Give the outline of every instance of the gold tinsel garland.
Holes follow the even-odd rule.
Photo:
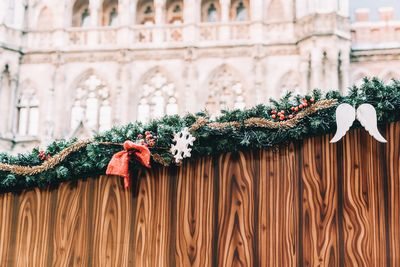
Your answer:
[[[192,132],[195,132],[202,127],[206,126],[212,129],[218,130],[222,130],[229,127],[239,128],[243,126],[247,128],[254,127],[266,128],[270,129],[287,128],[292,128],[296,126],[300,121],[302,119],[315,113],[320,110],[329,108],[337,104],[337,99],[330,99],[326,100],[321,100],[312,105],[296,114],[293,118],[283,121],[274,121],[268,120],[264,118],[255,117],[245,120],[243,125],[239,122],[208,122],[206,118],[200,116],[193,125],[188,130]]]
[[[188,129],[192,132],[194,132],[201,128],[206,126],[212,129],[219,130],[223,130],[229,127],[238,128],[243,127],[247,128],[256,127],[272,129],[276,129],[281,127],[288,128],[294,128],[299,122],[299,121],[305,117],[313,114],[320,110],[329,108],[337,104],[337,99],[330,99],[328,100],[322,100],[299,112],[295,117],[281,122],[271,121],[264,118],[259,118],[255,117],[245,120],[243,124],[237,121],[231,122],[209,122],[205,117],[199,117],[193,125]],[[55,167],[64,160],[71,154],[78,151],[83,148],[92,143],[95,143],[103,145],[116,145],[121,146],[124,144],[109,142],[97,142],[93,140],[85,140],[77,142],[66,148],[57,154],[44,161],[41,165],[33,166],[29,166],[13,165],[4,163],[0,163],[0,171],[6,171],[17,175],[28,176],[39,174]],[[170,165],[158,154],[153,154],[153,160],[165,166]]]

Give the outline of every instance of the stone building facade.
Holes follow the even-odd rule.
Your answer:
[[[5,0],[0,3],[0,150],[17,153],[58,138],[89,137],[95,132],[136,120],[146,121],[167,114],[182,114],[206,109],[213,114],[224,108],[243,108],[267,102],[270,97],[278,97],[288,89],[302,94],[314,88],[345,90],[350,84],[359,82],[362,77],[375,75],[387,80],[397,76],[396,70],[400,68],[400,22],[394,18],[394,9],[380,8],[380,21],[370,21],[368,9],[357,9],[354,21],[349,18],[349,0],[75,0]]]

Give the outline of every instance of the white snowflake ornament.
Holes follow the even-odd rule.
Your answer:
[[[177,143],[176,144],[172,144],[171,147],[170,151],[173,155],[176,163],[180,163],[183,159],[184,158],[191,157],[191,148],[188,146],[193,146],[193,141],[195,141],[195,137],[192,136],[188,130],[188,128],[184,128],[179,132],[174,134],[174,136],[173,141]]]

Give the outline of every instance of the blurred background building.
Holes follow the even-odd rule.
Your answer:
[[[314,88],[346,90],[349,85],[359,82],[365,76],[377,76],[388,82],[393,78],[397,78],[400,65],[400,22],[397,15],[399,3],[395,0],[163,0],[1,0],[0,8],[0,151],[20,152],[59,138],[88,137],[95,132],[136,120],[146,121],[167,114],[182,114],[206,109],[213,114],[224,108],[243,108],[267,102],[270,97],[277,97],[287,90],[304,93]]]

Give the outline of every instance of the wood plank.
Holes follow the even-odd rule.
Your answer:
[[[135,259],[135,266],[169,266],[169,260],[170,233],[171,209],[171,199],[169,177],[167,168],[161,168],[149,171],[144,171],[139,173],[138,190],[138,195],[135,220]]]
[[[371,246],[372,254],[371,256],[372,266],[387,266],[387,256],[386,227],[387,229],[386,220],[387,212],[385,209],[385,200],[387,196],[385,193],[385,178],[384,170],[386,166],[381,155],[384,155],[384,144],[378,142],[365,131],[363,131],[360,139],[362,160],[363,164],[362,169],[362,177],[368,177],[369,187],[368,195],[369,201],[368,209],[369,213],[369,219],[371,227],[369,235],[371,236]]]
[[[360,130],[356,130],[344,137],[343,148],[344,155],[343,160],[344,171],[343,184],[343,218],[345,250],[344,261],[346,266],[386,266],[386,251],[385,228],[384,220],[385,216],[384,209],[384,203],[382,165],[380,161],[380,155],[376,141],[365,132]]]
[[[387,174],[388,180],[387,184],[388,200],[388,210],[387,221],[389,225],[389,233],[388,231],[390,254],[390,266],[400,266],[400,163],[400,122],[391,124],[387,128],[387,133],[386,158]]]
[[[212,266],[212,243],[213,223],[214,206],[213,196],[214,190],[213,185],[214,181],[211,158],[203,158],[195,161],[190,161],[184,164],[178,169],[177,194],[177,201],[176,222],[178,226],[176,241],[176,266]]]
[[[51,234],[50,232],[51,228],[48,222],[52,219],[50,218],[51,196],[51,192],[47,190],[41,190],[37,187],[36,189],[22,192],[19,198],[18,206],[16,207],[17,211],[16,221],[12,222],[16,224],[15,241],[14,247],[15,249],[15,253],[13,257],[14,262],[14,266],[48,266],[49,249],[51,245],[50,238]]]
[[[121,177],[113,176],[101,176],[94,184],[93,192],[92,217],[93,222],[88,222],[93,224],[93,232],[91,241],[93,252],[93,257],[92,262],[93,266],[128,266],[130,249],[130,232],[132,223],[130,211],[131,211],[131,190],[124,188]]]
[[[239,152],[234,154],[230,153],[220,156],[219,161],[219,190],[218,213],[218,246],[217,250],[218,260],[218,266],[253,266],[254,260],[253,244],[254,240],[254,204],[253,197],[254,191],[253,178],[250,153]]]
[[[385,128],[388,144],[379,144],[362,129],[349,132],[341,143],[334,145],[328,143],[330,136],[314,137],[298,143],[269,150],[229,153],[213,158],[194,159],[186,162],[181,167],[157,168],[139,173],[136,187],[128,190],[124,188],[120,177],[110,176],[64,183],[54,190],[28,190],[18,194],[0,194],[0,266],[237,266],[400,266],[400,121]]]
[[[336,145],[328,143],[332,136],[326,135],[326,136],[310,138],[303,142],[301,171],[302,175],[302,234],[303,262],[304,266],[339,266],[338,234],[337,193],[337,162]]]
[[[9,256],[9,249],[11,246],[11,234],[13,222],[12,223],[13,211],[15,208],[13,204],[15,195],[11,193],[5,194],[0,194],[0,266],[7,266],[11,265],[11,259]]]
[[[297,162],[293,145],[289,147],[282,147],[275,149],[261,150],[260,154],[259,205],[259,244],[260,266],[298,266],[299,259],[298,250],[298,193],[296,189],[298,185]]]
[[[138,174],[138,192],[136,204],[137,205],[134,226],[134,232],[135,230],[134,240],[135,266],[141,266],[145,267],[150,266],[150,258],[152,250],[150,241],[151,237],[151,228],[152,212],[151,210],[153,205],[152,200],[152,195],[153,191],[152,186],[152,178],[149,172],[145,171],[140,171]]]
[[[53,193],[57,194],[56,201],[56,206],[54,211],[55,215],[54,233],[53,238],[54,253],[52,266],[88,266],[89,252],[89,225],[93,223],[93,222],[89,220],[89,210],[90,180],[79,180],[79,181],[61,184]]]

